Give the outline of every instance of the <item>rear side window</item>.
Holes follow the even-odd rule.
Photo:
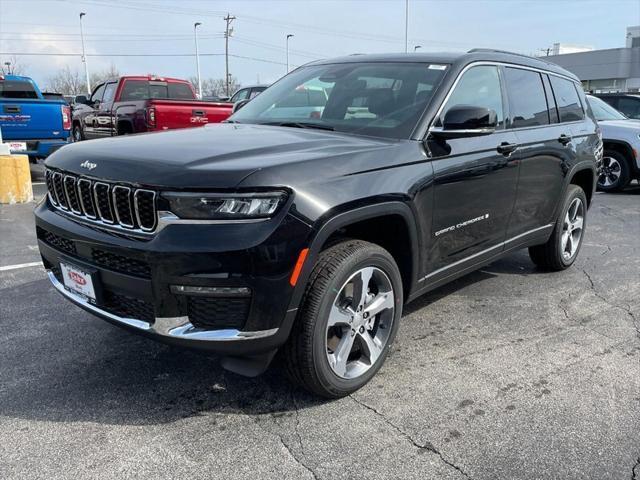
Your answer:
[[[34,87],[30,82],[22,81],[4,80],[6,81],[0,81],[0,98],[25,99],[37,99],[38,97]]]
[[[501,88],[498,67],[492,66],[476,66],[465,72],[459,81],[448,100],[436,125],[440,124],[446,113],[450,108],[461,105],[493,109],[497,113],[498,126],[503,126],[504,118]],[[423,94],[420,91],[418,95]],[[429,95],[427,92],[427,99]]]
[[[540,73],[533,71],[514,68],[505,68],[506,83],[509,101],[511,121],[511,128],[518,128],[536,126],[549,124],[549,115],[546,97]]]
[[[120,98],[121,101],[130,101],[145,100],[149,98],[149,86],[147,81],[141,80],[126,80],[124,84]]]
[[[565,79],[551,75],[550,79],[560,118],[560,122],[569,122],[582,120],[584,117],[584,112],[574,83]]]
[[[168,93],[170,99],[185,99],[192,100],[195,98],[193,92],[187,83],[168,83]]]

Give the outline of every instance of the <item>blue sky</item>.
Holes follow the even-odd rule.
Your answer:
[[[87,14],[84,20],[87,53],[107,56],[89,57],[90,70],[101,70],[113,63],[123,74],[154,74],[187,78],[195,75],[195,60],[193,56],[166,57],[162,54],[194,54],[193,23],[199,21],[200,52],[218,55],[201,57],[202,77],[224,77],[224,22],[222,18],[226,11],[237,17],[233,23],[234,35],[230,40],[230,71],[244,83],[269,83],[285,73],[285,35],[295,34],[290,43],[290,61],[294,66],[316,59],[355,53],[404,51],[405,0],[247,0],[224,1],[214,0],[0,0],[0,52],[80,54],[78,15],[81,10]],[[625,27],[640,24],[640,0],[579,1],[567,0],[409,0],[409,46],[422,45],[422,51],[461,51],[476,47],[491,47],[533,54],[558,42],[592,46],[596,48],[624,47]],[[82,71],[80,56],[36,56],[18,55],[18,61],[27,67],[27,73],[42,83],[64,65]],[[113,54],[144,55],[140,56],[108,56]],[[3,63],[9,55],[0,55]]]

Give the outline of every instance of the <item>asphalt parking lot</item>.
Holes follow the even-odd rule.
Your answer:
[[[56,478],[230,478],[505,479],[640,479],[640,185],[616,195],[598,194],[591,209],[585,242],[576,264],[562,274],[536,271],[524,250],[423,297],[407,307],[393,353],[379,374],[364,389],[340,401],[321,401],[291,386],[276,368],[253,380],[224,372],[215,358],[159,344],[124,332],[63,301],[45,279],[42,267],[2,268],[39,261],[31,212],[34,204],[0,207],[0,479]],[[43,194],[42,180],[34,170],[36,196]]]

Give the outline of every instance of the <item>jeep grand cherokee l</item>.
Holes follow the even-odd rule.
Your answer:
[[[363,386],[381,367],[397,332],[404,303],[518,249],[528,248],[533,262],[546,269],[563,270],[574,262],[582,244],[602,146],[596,125],[576,77],[557,66],[536,59],[503,52],[475,50],[465,54],[362,55],[315,62],[295,70],[256,97],[226,123],[190,130],[101,140],[68,146],[47,159],[48,196],[35,210],[39,246],[50,281],[67,300],[116,325],[173,344],[203,348],[220,355],[224,368],[251,376],[262,372],[279,350],[292,380],[325,397],[341,397]],[[285,118],[278,107],[299,90],[324,90],[327,100],[320,112],[308,118]]]

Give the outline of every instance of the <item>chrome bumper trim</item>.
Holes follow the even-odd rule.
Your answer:
[[[108,318],[113,321],[148,333],[171,338],[188,340],[196,342],[218,342],[241,341],[268,337],[276,334],[279,328],[257,331],[242,331],[234,329],[212,330],[205,330],[199,329],[191,324],[187,316],[177,317],[157,317],[153,324],[141,320],[121,317],[108,312],[92,304],[82,297],[67,290],[57,279],[51,270],[47,270],[47,274],[52,284],[61,294],[74,303],[100,316]]]

